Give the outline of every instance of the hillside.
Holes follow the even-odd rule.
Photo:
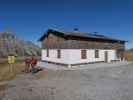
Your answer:
[[[6,57],[10,54],[14,54],[18,56],[18,57],[29,56],[33,56],[31,55],[36,56],[40,56],[40,51],[41,51],[39,47],[30,42],[22,40],[16,37],[13,33],[9,32],[2,32],[4,33],[0,33],[0,58],[5,57]]]
[[[131,49],[126,50],[124,55],[125,55],[126,60],[131,61],[133,61],[133,48]]]

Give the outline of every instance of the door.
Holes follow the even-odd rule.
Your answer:
[[[108,51],[105,51],[104,57],[105,56],[104,58],[106,59],[103,61],[108,62]]]

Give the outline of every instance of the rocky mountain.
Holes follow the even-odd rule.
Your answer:
[[[14,54],[19,57],[28,56],[33,56],[31,55],[36,56],[40,56],[41,52],[40,54],[41,51],[39,47],[32,43],[27,41],[22,40],[16,37],[13,33],[9,32],[2,32],[4,33],[0,33],[0,57],[6,57],[10,54]]]

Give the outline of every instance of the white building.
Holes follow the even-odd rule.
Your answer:
[[[101,62],[108,62],[117,61],[123,59],[123,54],[125,41],[111,38],[103,35],[99,35],[95,33],[89,33],[73,32],[66,32],[58,30],[50,29],[40,38],[40,40],[42,43],[42,61],[54,63],[58,64],[62,64],[67,65],[70,67],[74,65],[81,64],[85,64]]]

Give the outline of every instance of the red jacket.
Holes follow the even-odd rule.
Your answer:
[[[25,59],[25,64],[30,64],[31,62],[32,61],[28,58]]]
[[[37,64],[37,60],[36,59],[32,59],[31,61],[31,65],[35,66]]]

